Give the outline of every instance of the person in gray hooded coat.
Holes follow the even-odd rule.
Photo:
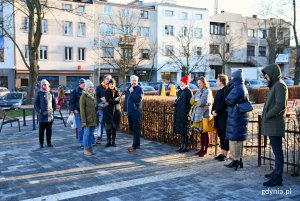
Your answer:
[[[266,101],[264,105],[262,116],[262,135],[269,136],[271,146],[275,156],[275,168],[273,172],[264,176],[270,180],[262,184],[267,187],[282,186],[282,176],[284,163],[284,159],[282,147],[282,138],[284,137],[285,129],[285,118],[287,105],[288,95],[288,89],[285,83],[281,78],[281,74],[279,66],[275,64],[271,64],[263,68],[262,72],[264,76],[268,83],[269,91]]]

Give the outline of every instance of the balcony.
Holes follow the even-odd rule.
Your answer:
[[[122,64],[132,65],[136,65],[136,59],[132,58],[130,59],[121,59],[120,62]]]
[[[136,42],[136,36],[122,36],[121,38],[120,36],[119,46],[134,46]]]

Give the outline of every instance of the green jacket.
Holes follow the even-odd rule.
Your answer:
[[[97,121],[96,104],[97,106],[95,97],[88,94],[87,93],[86,91],[83,91],[81,96],[80,99],[80,113],[81,117],[82,127],[86,127],[97,126]]]
[[[288,96],[288,88],[284,82],[281,78],[281,72],[279,66],[275,64],[272,64],[265,67],[262,71],[264,75],[267,74],[270,78],[268,95],[263,109],[262,118],[262,135],[267,136],[277,136],[284,137],[285,131],[285,120],[287,104]]]

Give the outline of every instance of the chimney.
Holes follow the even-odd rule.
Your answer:
[[[217,15],[218,13],[218,0],[215,0],[214,5],[214,15]]]
[[[257,15],[252,15],[252,17],[256,19],[257,17]]]

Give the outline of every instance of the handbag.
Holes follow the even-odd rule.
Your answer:
[[[203,118],[203,132],[211,132],[215,130],[214,125],[214,117],[212,114],[211,116],[207,118]]]
[[[238,109],[238,112],[241,113],[245,113],[249,112],[253,110],[252,104],[248,101],[237,105]]]

